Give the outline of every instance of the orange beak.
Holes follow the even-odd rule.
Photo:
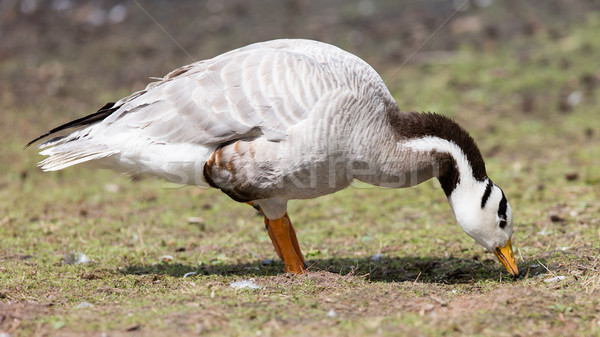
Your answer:
[[[505,247],[497,247],[494,252],[500,261],[512,276],[517,277],[519,274],[518,270],[514,256],[512,247],[511,243],[511,239],[509,239]]]

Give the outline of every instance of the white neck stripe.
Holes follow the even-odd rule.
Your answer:
[[[475,180],[473,176],[472,168],[465,154],[459,146],[453,142],[445,139],[433,136],[424,136],[426,137],[416,138],[398,142],[398,146],[411,149],[412,150],[424,153],[430,153],[434,152],[450,154],[454,159],[458,168],[461,183]]]

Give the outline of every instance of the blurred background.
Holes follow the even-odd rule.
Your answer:
[[[0,0],[0,52],[1,74],[0,90],[2,106],[37,106],[38,112],[43,113],[48,99],[59,98],[83,114],[94,110],[96,105],[119,97],[102,97],[106,89],[123,90],[123,94],[143,87],[150,76],[162,76],[175,67],[214,56],[226,51],[254,42],[278,38],[308,38],[332,43],[358,55],[372,64],[391,85],[402,80],[394,74],[400,65],[423,65],[462,62],[455,51],[466,48],[493,51],[508,42],[536,35],[543,35],[558,41],[569,35],[571,27],[582,22],[600,8],[600,1],[586,0],[563,1],[559,0],[531,1],[503,0],[430,0],[407,1],[344,0],[322,1],[300,0],[171,1],[65,0]],[[533,51],[530,45],[523,44],[513,56],[525,63],[529,61]],[[583,81],[589,85],[598,81],[598,72],[584,75]],[[52,113],[59,118],[62,109],[53,104]],[[568,60],[564,60],[562,67],[568,68]],[[532,99],[524,98],[526,104]]]

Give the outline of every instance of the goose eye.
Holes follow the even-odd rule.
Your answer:
[[[507,223],[507,221],[503,219],[501,219],[499,223],[499,227],[503,229],[506,227]]]

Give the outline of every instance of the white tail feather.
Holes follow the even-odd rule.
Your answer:
[[[61,145],[45,149],[39,153],[42,155],[50,156],[38,164],[43,171],[55,171],[63,169],[67,167],[82,163],[107,157],[120,152],[117,150],[110,150],[105,146],[100,145],[92,146],[81,146],[85,144],[77,144],[77,146],[68,146],[71,144],[61,144]]]

